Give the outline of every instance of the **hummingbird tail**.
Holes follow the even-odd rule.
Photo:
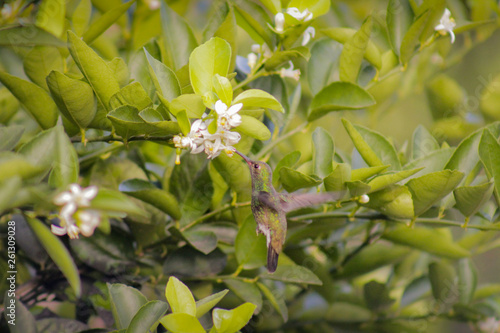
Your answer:
[[[269,245],[268,249],[267,262],[267,268],[270,273],[274,273],[276,270],[278,264],[278,260],[279,254],[272,246],[273,245]]]

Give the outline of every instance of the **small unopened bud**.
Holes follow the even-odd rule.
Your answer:
[[[282,33],[284,30],[284,28],[285,18],[283,13],[277,13],[275,16],[275,29],[278,33]]]
[[[247,57],[248,61],[248,65],[252,70],[255,66],[258,58],[257,55],[254,53],[249,53]]]
[[[364,204],[368,203],[370,199],[368,195],[366,194],[364,194],[360,196],[359,201],[360,203]]]

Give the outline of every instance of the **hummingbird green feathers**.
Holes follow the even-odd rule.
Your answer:
[[[267,259],[267,268],[270,273],[274,272],[277,267],[279,254],[281,253],[286,236],[287,226],[286,213],[297,209],[328,202],[336,201],[343,197],[343,192],[327,192],[314,194],[310,193],[298,194],[278,193],[272,185],[272,171],[269,165],[261,161],[254,161],[238,151],[236,151],[247,163],[250,169],[252,184],[251,209],[257,224],[257,232],[262,234],[266,237],[268,250]]]

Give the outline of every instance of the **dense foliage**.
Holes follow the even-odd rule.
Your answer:
[[[498,247],[500,179],[500,76],[484,78],[466,66],[469,77],[481,77],[478,87],[466,87],[452,73],[485,43],[496,38],[500,8],[491,0],[394,0],[382,1],[276,0],[178,1],[18,0],[0,2],[0,224],[3,238],[1,259],[4,314],[0,328],[14,332],[286,332],[443,332],[450,322],[478,332],[498,332],[500,321],[500,282],[480,278],[476,265],[484,254]],[[249,169],[235,149],[256,160],[268,162],[273,171],[272,183],[279,192],[344,192],[340,202],[305,208],[288,214],[287,238],[275,273],[266,272],[266,237],[258,235],[250,204],[252,191]],[[495,73],[493,58],[484,62]]]

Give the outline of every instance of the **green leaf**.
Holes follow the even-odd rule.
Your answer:
[[[48,129],[56,125],[58,115],[57,106],[44,89],[35,84],[30,82],[0,71],[0,82],[22,103],[26,110],[30,113],[40,126],[43,129]]]
[[[381,166],[377,166],[373,167],[362,168],[351,170],[351,178],[350,180],[354,181],[359,180],[363,181],[375,175],[376,175],[390,167],[390,165],[385,165]]]
[[[366,108],[375,104],[375,100],[369,93],[359,86],[348,82],[334,82],[324,88],[316,95],[314,97],[311,103],[308,118],[310,122],[323,116],[332,111],[353,110]]]
[[[64,61],[61,54],[57,48],[49,46],[37,46],[27,53],[23,60],[23,65],[24,71],[29,78],[35,83],[46,90],[48,90],[46,78],[52,70],[63,71],[64,69]]]
[[[237,24],[249,34],[252,39],[261,45],[264,43],[271,47],[275,38],[274,33],[269,29],[268,24],[274,25],[269,17],[268,13],[260,6],[258,4],[248,0],[233,0]]]
[[[244,303],[236,308],[229,310],[225,310],[217,308],[213,310],[212,316],[214,325],[217,333],[236,333],[241,329],[248,323],[252,316],[256,308],[256,305],[249,303]]]
[[[221,273],[225,266],[227,261],[227,255],[218,249],[216,249],[207,255],[204,254],[188,246],[183,247],[170,253],[169,254],[163,265],[163,273],[168,276],[173,274],[189,278],[205,278],[208,276],[215,276]]]
[[[457,259],[470,256],[470,252],[448,238],[444,237],[440,231],[436,229],[432,229],[421,227],[410,228],[405,226],[401,226],[390,230],[386,230],[383,235],[383,238],[397,244],[400,244],[408,246],[430,253],[440,256],[453,259]]]
[[[87,81],[95,92],[99,101],[106,110],[110,110],[109,105],[109,99],[121,89],[115,77],[113,72],[105,61],[83,41],[72,32],[68,30],[68,36],[69,50],[72,57],[80,70],[87,80]]]
[[[411,193],[406,186],[393,185],[373,193],[369,194],[370,201],[364,206],[366,206],[387,215],[387,216],[399,219],[410,219],[414,217],[414,207]]]
[[[19,102],[11,93],[5,86],[0,89],[0,108],[2,109],[2,113],[0,113],[0,123],[5,124],[16,114],[20,106]]]
[[[10,125],[12,126],[0,127],[0,151],[8,151],[13,149],[19,142],[24,132],[24,127],[20,125]]]
[[[311,57],[308,62],[307,67],[307,72],[306,72],[309,85],[312,94],[315,95],[319,93],[323,88],[334,81],[336,72],[338,68],[338,59],[340,56],[342,50],[342,46],[338,43],[329,39],[321,39],[312,46],[311,53]]]
[[[339,76],[341,81],[356,83],[358,75],[360,69],[364,54],[366,51],[373,24],[373,20],[371,16],[365,20],[360,29],[350,38],[345,43],[340,57]]]
[[[226,289],[222,291],[204,298],[196,302],[196,317],[199,318],[212,309],[229,291],[230,290]]]
[[[202,96],[213,91],[213,77],[217,74],[223,77],[227,76],[229,68],[231,56],[231,49],[229,43],[222,39],[217,37],[215,37],[194,49],[189,58],[189,69],[191,84],[195,93],[198,95]]]
[[[14,297],[14,295],[10,296],[11,292],[5,292],[4,297],[4,303],[5,309],[4,314],[5,320],[9,325],[9,329],[10,333],[24,333],[28,332],[37,333],[37,329],[35,317],[33,315],[26,307],[21,301]],[[7,274],[6,278],[11,278]],[[12,326],[11,321],[15,323]]]
[[[110,61],[107,62],[108,67],[110,68],[112,72],[120,87],[123,87],[130,83],[129,75],[130,76],[129,70],[126,63],[125,62],[122,58],[115,57]]]
[[[370,166],[375,166],[390,165],[389,169],[396,170],[401,170],[401,165],[394,147],[385,137],[380,134],[365,127],[357,125],[352,125],[347,119],[341,119],[356,148],[366,163]]]
[[[250,116],[242,115],[242,123],[235,130],[239,132],[262,141],[268,141],[271,137],[271,133],[267,127],[260,121],[255,118]]]
[[[11,152],[2,152],[0,155],[0,181],[4,181],[12,177],[18,176],[24,179],[28,179],[43,173],[46,174],[47,166],[32,164],[27,158],[22,155]]]
[[[284,66],[288,67],[288,64],[292,61],[309,60],[310,56],[310,52],[309,49],[303,46],[299,46],[299,47],[287,50],[279,51],[275,51],[270,58],[267,59],[264,64],[265,69],[270,72],[275,69]]]
[[[463,177],[463,173],[458,171],[444,170],[427,174],[420,177],[411,179],[406,185],[411,193],[413,199],[415,216],[419,216],[426,211],[433,205],[450,193],[459,184]]]
[[[347,188],[345,183],[351,180],[351,172],[350,165],[346,163],[338,163],[335,167],[331,174],[324,178],[323,180],[326,191],[345,191]]]
[[[233,98],[233,91],[232,86],[229,80],[225,77],[215,74],[213,78],[213,85],[214,91],[222,102],[227,105],[231,105]]]
[[[301,155],[300,151],[297,150],[292,152],[288,154],[279,161],[274,170],[273,175],[273,184],[276,188],[279,184],[280,176],[280,169],[283,167],[287,167],[292,168],[297,164],[299,160]]]
[[[319,127],[313,132],[312,137],[313,143],[312,147],[313,169],[313,174],[323,178],[329,175],[333,172],[333,160],[335,152],[335,149],[332,137],[325,129]]]
[[[261,292],[260,291],[256,284],[252,282],[248,282],[236,279],[224,279],[223,281],[233,293],[237,296],[242,300],[253,304],[257,307],[255,311],[256,313],[260,312],[263,304]]]
[[[92,208],[105,211],[118,212],[124,213],[137,216],[147,216],[146,212],[135,204],[134,201],[122,193],[118,191],[100,188],[95,198],[92,200],[91,205]]]
[[[371,188],[370,186],[361,181],[349,181],[345,183],[348,189],[351,196],[354,197],[358,197],[369,192]]]
[[[169,110],[175,117],[181,111],[185,110],[188,118],[201,118],[206,109],[202,99],[199,95],[191,94],[183,94],[172,100],[169,105]]]
[[[400,51],[400,61],[405,68],[413,55],[417,44],[421,35],[430,19],[431,15],[431,11],[425,11],[417,17],[408,30],[405,34],[401,42]]]
[[[253,269],[266,265],[267,259],[266,238],[256,233],[256,224],[253,216],[249,216],[241,226],[236,237],[235,244],[235,252],[236,258],[240,266],[241,266],[245,269]]]
[[[110,109],[116,109],[124,105],[128,105],[133,106],[139,110],[142,110],[152,106],[153,104],[152,100],[144,89],[140,82],[133,82],[121,88],[119,92],[112,96],[110,100]]]
[[[352,28],[334,27],[335,28],[322,29],[321,33],[334,40],[340,43],[344,44],[351,39],[358,32]],[[364,55],[365,59],[378,69],[382,68],[382,62],[380,52],[375,44],[370,40],[368,40],[366,48]]]
[[[81,293],[81,282],[77,267],[72,258],[68,250],[60,239],[52,233],[48,227],[44,223],[37,219],[33,218],[27,218],[28,224],[50,257],[61,271],[68,281],[72,289],[77,297],[80,297]]]
[[[168,309],[168,304],[162,301],[156,300],[149,302],[142,306],[138,312],[135,315],[127,328],[126,333],[139,333],[148,332],[152,327],[156,328],[158,322]]]
[[[150,204],[171,216],[176,220],[180,219],[182,215],[177,201],[175,197],[167,191],[159,189],[149,182],[145,180],[135,178],[127,180],[121,183],[119,187],[120,191]]]
[[[408,248],[395,245],[388,246],[387,244],[375,243],[363,249],[349,261],[345,265],[338,273],[336,276],[339,278],[353,278],[367,273],[388,265],[392,265],[403,260],[410,251]]]
[[[456,206],[463,215],[467,217],[473,216],[474,214],[478,212],[481,207],[490,199],[494,189],[494,183],[485,183],[485,184],[474,186],[468,186],[458,187],[453,191],[456,202]]]
[[[402,42],[404,36],[408,30],[412,22],[413,18],[413,13],[411,7],[407,1],[390,0],[388,4],[387,11],[386,22],[388,31],[389,39],[392,49],[396,55],[400,55],[400,49]]]
[[[21,26],[16,26],[0,29],[0,46],[15,47],[30,47],[40,45],[63,47],[65,46],[65,42],[51,34],[33,25],[25,25]]]
[[[173,10],[164,2],[162,2],[160,11],[161,15],[161,19],[162,35],[166,52],[166,65],[176,71],[188,63],[188,58],[191,65],[192,52],[198,44],[194,35],[190,27],[184,19]],[[225,76],[227,73],[221,75]]]
[[[459,302],[463,304],[469,304],[474,299],[474,295],[476,291],[478,275],[477,277],[477,270],[473,262],[470,258],[459,259],[458,266],[458,284]]]
[[[157,92],[169,102],[181,95],[181,89],[180,84],[174,72],[169,68],[161,62],[150,55],[148,51],[144,47],[144,50],[148,63],[149,74]]]
[[[275,97],[268,93],[262,90],[258,89],[249,89],[244,91],[234,98],[232,104],[242,103],[244,108],[250,108],[255,107],[272,109],[277,111],[284,112],[284,108]]]
[[[330,1],[326,0],[310,0],[306,1],[300,0],[293,0],[288,3],[288,8],[295,7],[299,9],[299,11],[303,11],[307,9],[312,13],[314,18],[321,16],[325,14],[329,11],[330,7]]]
[[[284,295],[275,290],[274,292],[269,289],[266,285],[260,282],[257,282],[257,286],[260,288],[262,293],[267,299],[271,304],[271,305],[282,317],[284,322],[288,322],[288,310],[287,306],[285,302]]]
[[[419,124],[415,130],[412,137],[412,160],[415,160],[430,154],[435,151],[440,149],[439,143],[437,141],[427,129],[423,126]]]
[[[429,265],[429,279],[431,284],[433,297],[438,302],[450,306],[455,302],[458,295],[457,284],[457,275],[455,269],[449,264],[442,261],[440,262],[434,262]]]
[[[73,25],[73,29],[78,36],[81,36],[87,28],[90,21],[91,16],[92,12],[92,5],[91,0],[81,0],[77,5],[71,16],[71,21]],[[68,9],[67,15],[71,13],[68,7]]]
[[[141,292],[134,288],[121,284],[108,284],[107,285],[109,293],[109,297],[111,305],[111,309],[116,325],[118,329],[124,329],[128,327],[134,317],[143,306],[147,303],[147,299]]]
[[[419,169],[405,170],[393,173],[386,174],[378,176],[371,180],[368,184],[371,188],[370,192],[374,192],[383,189],[387,187],[411,176],[423,169],[424,168],[417,168]]]
[[[79,173],[79,165],[77,153],[73,145],[64,131],[63,126],[57,126],[40,133],[20,148],[19,153],[26,157],[32,164],[42,167],[53,167],[49,177],[49,184],[55,187],[64,187],[69,184],[77,182]]]
[[[275,280],[292,283],[300,283],[316,285],[322,285],[322,281],[310,270],[304,267],[296,265],[280,265],[273,274],[267,272],[260,275],[261,278]]]
[[[390,297],[389,292],[385,284],[374,281],[370,281],[363,286],[363,293],[365,301],[367,305],[372,311],[379,312],[384,310],[391,306],[395,301],[395,300]]]
[[[287,167],[282,167],[280,170],[280,180],[285,190],[289,192],[293,192],[299,189],[304,188],[316,186],[322,183],[322,179],[321,179],[314,175],[310,176],[300,172]]]
[[[488,129],[485,129],[482,134],[479,146],[479,155],[487,174],[490,179],[493,178],[495,186],[495,192],[498,202],[500,202],[500,146],[499,142],[495,138]]]
[[[480,156],[478,154],[479,146],[481,139],[483,128],[473,133],[466,138],[462,140],[443,169],[458,170],[462,172],[467,175],[475,168],[477,164],[480,160]]]
[[[195,248],[201,252],[207,254],[213,251],[217,246],[218,239],[216,235],[213,231],[200,229],[196,228],[191,228],[186,231],[182,233],[183,237]]]
[[[191,292],[188,287],[175,277],[171,276],[168,281],[166,288],[165,294],[173,313],[184,313],[192,316],[196,316],[196,304],[193,296]]]
[[[90,44],[103,33],[111,26],[118,21],[121,16],[127,12],[127,11],[136,0],[131,0],[127,2],[115,7],[107,11],[102,15],[95,20],[88,28],[85,32],[82,37],[85,43]]]
[[[42,0],[37,12],[35,24],[46,31],[57,37],[61,37],[62,34],[65,28],[65,24],[66,0]]]
[[[57,71],[52,71],[48,76],[46,80],[49,89],[54,100],[62,114],[75,125],[82,129],[87,128],[94,118],[97,110],[93,90],[86,82],[74,79],[71,78]]]
[[[168,330],[173,333],[207,333],[204,329],[197,318],[191,315],[183,313],[174,313],[164,316],[160,321],[164,327]]]
[[[449,118],[459,114],[460,110],[459,109],[460,105],[464,102],[465,96],[465,92],[458,82],[449,76],[444,74],[440,74],[433,77],[430,81],[426,83],[426,93],[431,111],[434,119]]]

